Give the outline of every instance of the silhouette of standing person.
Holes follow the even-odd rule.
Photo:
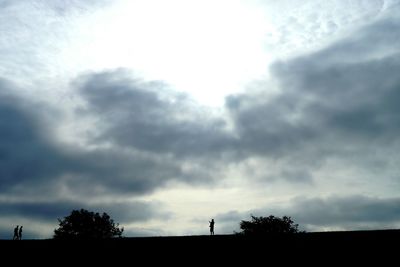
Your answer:
[[[14,229],[14,233],[13,240],[18,240],[18,239],[19,235],[18,237],[19,232],[18,234],[18,226],[19,228],[18,224]]]
[[[214,235],[214,222],[215,224],[214,219],[211,219],[211,221],[209,221],[210,233],[210,235]]]
[[[18,239],[21,240],[22,238],[22,230],[23,226],[20,226],[18,234]]]

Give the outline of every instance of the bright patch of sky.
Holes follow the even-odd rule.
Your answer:
[[[222,106],[226,95],[244,91],[251,81],[267,77],[269,64],[275,60],[297,55],[320,48],[363,23],[373,20],[385,6],[383,1],[302,1],[295,4],[291,1],[245,1],[235,0],[205,1],[161,0],[138,1],[118,0],[95,5],[86,5],[76,1],[69,7],[63,0],[52,4],[44,1],[19,2],[4,8],[8,11],[1,19],[0,31],[2,32],[0,58],[3,63],[0,67],[0,73],[27,85],[42,85],[43,97],[57,100],[70,96],[74,92],[68,92],[68,81],[85,71],[98,71],[117,68],[128,68],[144,79],[164,81],[176,90],[186,92],[203,105]]]

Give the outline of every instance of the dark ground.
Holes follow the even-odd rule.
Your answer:
[[[88,263],[92,266],[95,264],[118,263],[138,266],[181,263],[192,266],[207,264],[214,265],[213,263],[243,265],[247,266],[261,263],[263,267],[277,263],[285,265],[316,263],[320,266],[348,266],[349,262],[356,263],[379,264],[379,266],[392,265],[397,265],[400,260],[400,230],[381,230],[379,231],[363,231],[304,233],[289,235],[273,235],[262,238],[252,238],[234,235],[196,236],[168,237],[125,238],[99,241],[24,240],[20,241],[6,240],[0,240],[2,260],[15,259],[20,263],[26,261],[32,264],[49,262],[59,266],[70,263]]]

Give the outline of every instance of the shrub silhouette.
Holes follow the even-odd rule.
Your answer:
[[[115,224],[114,222],[107,213],[103,213],[102,215],[83,209],[79,210],[73,210],[70,215],[66,217],[62,220],[58,218],[59,224],[59,228],[54,230],[54,239],[104,239],[122,236],[123,228],[118,228],[118,224]]]
[[[294,224],[291,217],[284,216],[281,218],[271,215],[268,217],[258,217],[251,215],[251,221],[247,221],[243,220],[240,223],[240,227],[242,231],[239,233],[249,236],[257,236],[270,234],[283,233],[295,233],[299,232],[298,229],[298,224]]]

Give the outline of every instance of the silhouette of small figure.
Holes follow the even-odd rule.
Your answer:
[[[14,233],[13,240],[18,240],[19,236],[19,234],[18,230],[19,226],[17,225],[14,229]]]
[[[22,230],[23,226],[20,226],[18,234],[18,239],[21,240],[22,238]]]
[[[209,221],[210,233],[210,235],[214,235],[214,222],[215,224],[214,219],[211,219],[211,221]]]

